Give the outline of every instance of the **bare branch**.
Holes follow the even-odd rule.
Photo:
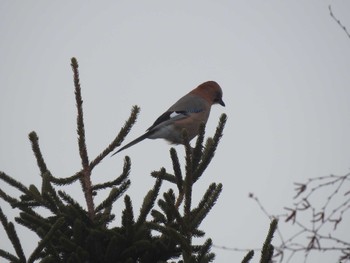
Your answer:
[[[330,6],[329,4],[329,9],[330,15],[338,25],[339,25],[349,38],[350,38],[350,34],[347,29],[341,22],[334,14],[332,10],[331,4]]]

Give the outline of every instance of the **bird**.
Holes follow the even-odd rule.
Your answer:
[[[147,138],[150,139],[156,139],[161,138],[166,140],[172,144],[183,144],[183,138],[182,133],[183,129],[187,129],[188,138],[190,142],[194,137],[198,135],[200,123],[207,123],[212,105],[217,104],[224,106],[226,106],[222,98],[223,94],[221,87],[216,81],[206,81],[182,97],[172,105],[172,106],[156,119],[154,123],[148,128],[144,134],[124,146],[112,154],[112,156],[142,141]]]

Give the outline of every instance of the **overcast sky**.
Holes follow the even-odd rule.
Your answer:
[[[304,182],[310,177],[348,173],[350,165],[350,73],[350,39],[329,15],[328,5],[332,3],[333,13],[350,29],[350,2],[345,0],[275,1],[146,1],[65,1],[10,1],[0,0],[0,169],[27,185],[34,184],[40,187],[40,177],[27,135],[34,129],[38,134],[43,155],[51,172],[58,177],[70,176],[80,169],[75,120],[76,114],[70,58],[74,56],[79,61],[88,148],[91,159],[101,152],[113,139],[129,115],[132,105],[138,105],[142,108],[138,121],[127,138],[127,142],[142,134],[158,116],[179,98],[204,81],[216,80],[223,89],[226,108],[213,106],[206,133],[212,135],[222,112],[229,116],[221,143],[213,160],[202,179],[195,185],[194,196],[197,201],[211,182],[223,183],[224,189],[217,204],[201,226],[216,244],[229,247],[250,248],[261,247],[270,222],[247,195],[251,192],[257,195],[271,213],[280,213],[293,202],[293,182]],[[132,161],[131,186],[129,191],[137,214],[142,198],[155,181],[149,173],[163,166],[170,171],[169,145],[163,140],[147,140],[111,158],[107,158],[96,170],[92,181],[96,183],[110,180],[121,172],[124,155],[129,155]],[[239,262],[243,257],[242,253],[214,249],[218,262]],[[27,254],[36,246],[36,239],[27,231],[18,226]],[[73,195],[83,202],[83,196],[77,183]],[[330,262],[325,257],[315,256],[309,262]],[[0,199],[0,206],[10,215],[13,211]],[[9,248],[9,243],[2,238],[0,248]],[[118,225],[121,207],[115,207]],[[183,157],[183,148],[178,146],[179,155]],[[170,185],[165,183],[161,190],[166,191]],[[2,184],[1,189],[13,191]],[[258,255],[253,262],[258,262]]]

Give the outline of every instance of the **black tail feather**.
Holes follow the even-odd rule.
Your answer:
[[[128,148],[145,139],[149,136],[151,132],[146,132],[146,133],[132,141],[121,148],[112,154],[111,157],[120,152],[123,150],[124,150]]]

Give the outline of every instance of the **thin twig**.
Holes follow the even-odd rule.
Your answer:
[[[330,6],[329,4],[329,9],[330,15],[334,20],[343,30],[350,39],[350,33],[348,32],[346,27],[342,24],[340,20],[336,18],[332,10],[331,4]]]

